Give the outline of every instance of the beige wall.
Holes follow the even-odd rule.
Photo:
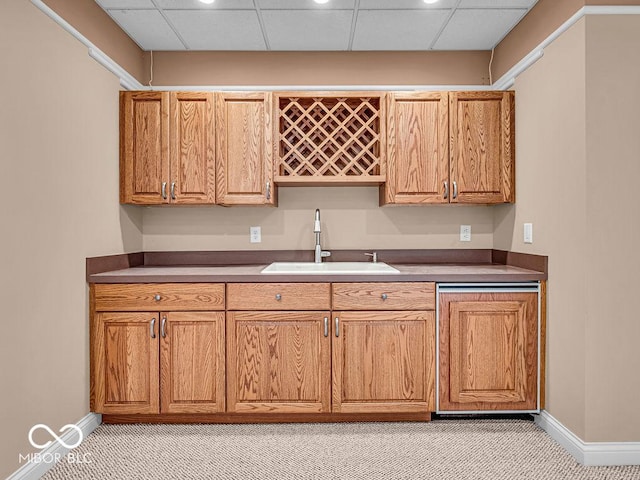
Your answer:
[[[586,196],[588,241],[587,245],[588,279],[586,338],[586,357],[587,441],[640,441],[640,318],[635,302],[640,290],[640,242],[640,198],[636,184],[640,178],[640,66],[637,47],[640,43],[640,15],[624,16],[591,16],[587,18],[586,56],[587,86],[587,131]]]
[[[3,98],[0,114],[1,176],[3,200],[0,204],[1,242],[0,303],[3,313],[0,343],[0,478],[18,469],[18,454],[32,452],[27,440],[28,430],[36,423],[46,423],[56,430],[68,423],[76,422],[88,413],[88,314],[85,257],[141,249],[141,211],[118,206],[118,80],[90,58],[85,48],[26,0],[5,0],[0,3],[0,62],[3,68],[0,82]]]
[[[230,207],[172,208],[154,207],[144,208],[144,249],[150,251],[175,250],[306,249],[314,247],[313,222],[315,208],[321,208],[322,232],[322,247],[329,249],[459,248],[492,248],[493,230],[493,212],[491,207],[440,207],[400,206],[378,207],[378,189],[374,187],[280,187],[279,192],[279,207]],[[249,226],[262,226],[262,244],[249,243]],[[472,242],[459,242],[460,224],[472,225]]]
[[[488,67],[490,59],[490,51],[357,52],[194,52],[154,52],[154,85],[332,85],[480,85],[489,83]]]
[[[495,248],[549,256],[547,410],[580,438],[585,438],[585,331],[587,280],[586,258],[587,248],[583,239],[586,234],[585,109],[585,21],[581,20],[545,50],[544,57],[518,78],[515,85],[517,103],[516,116],[517,200],[514,206],[501,206],[496,209],[494,241]],[[523,244],[523,222],[532,222],[534,226],[534,244]]]
[[[640,84],[640,67],[636,61],[640,30],[640,16],[589,16],[578,23],[545,50],[544,57],[517,79],[515,86],[517,99],[517,171],[518,199],[516,205],[496,209],[494,247],[549,256],[549,290],[547,410],[584,441],[640,441],[640,384],[637,380],[640,363],[637,341],[640,336],[640,324],[633,300],[640,288],[640,258],[637,253],[640,230],[637,220],[640,202],[632,181],[640,177],[640,137],[638,133],[640,102],[640,91],[628,86]],[[534,245],[525,245],[522,240],[523,222],[534,223]]]
[[[42,0],[45,4],[63,18],[89,40],[140,82],[144,84],[148,83],[148,70],[145,61],[149,54],[143,51],[110,17],[94,0]]]

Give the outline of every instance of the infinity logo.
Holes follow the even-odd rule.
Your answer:
[[[83,432],[79,427],[73,424],[68,424],[62,427],[59,432],[61,434],[69,430],[74,430],[78,435],[78,439],[76,443],[68,444],[45,424],[35,424],[30,430],[28,436],[29,441],[34,448],[45,449],[54,442],[50,440],[41,445],[37,443],[33,439],[33,433],[39,429],[44,429],[57,441],[66,448],[72,449],[80,445],[83,439]]]

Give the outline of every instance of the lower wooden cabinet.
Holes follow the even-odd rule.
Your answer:
[[[225,408],[225,353],[224,332],[225,316],[223,312],[181,312],[162,315],[161,326],[166,317],[165,329],[161,328],[160,349],[160,393],[162,413],[208,413],[223,412]]]
[[[494,292],[488,293],[471,292],[467,293],[440,293],[439,342],[439,411],[455,411],[536,410],[538,406],[538,293]]]
[[[539,333],[538,286],[510,288],[506,291],[441,286],[439,290],[439,322],[436,328],[435,284],[427,282],[364,282],[359,283],[167,284],[91,286],[91,411],[110,415],[157,415],[172,414],[174,419],[212,419],[220,413],[230,414],[220,421],[246,421],[250,414],[267,422],[266,413],[285,422],[289,418],[322,419],[367,418],[366,414],[428,418],[431,412],[530,411],[539,410]],[[439,351],[436,356],[436,332]]]
[[[329,412],[331,408],[330,383],[331,358],[330,353],[331,345],[329,335],[325,335],[325,323],[328,327],[330,312],[291,312],[276,311],[264,312],[240,311],[227,313],[227,388],[229,412],[280,413],[314,413]]]
[[[94,314],[91,332],[91,410],[98,413],[115,414],[200,413],[222,412],[225,408],[224,340],[224,312],[98,312]]]
[[[334,319],[332,372],[333,376],[333,411],[345,413],[431,412],[435,410],[435,315],[433,311],[348,311],[333,313]]]
[[[108,313],[95,313],[92,326],[91,345],[92,379],[91,384],[91,410],[98,413],[147,414],[159,412],[159,341],[157,333],[158,321],[158,313]],[[153,329],[154,337],[150,336]]]

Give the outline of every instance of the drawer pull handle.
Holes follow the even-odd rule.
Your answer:
[[[387,300],[388,297],[386,293],[384,293],[381,295],[381,299],[384,301]]]
[[[161,323],[161,336],[162,338],[166,338],[166,324],[167,320],[166,316],[163,316]]]
[[[160,301],[162,297],[161,296],[160,294],[156,294],[154,297],[155,302],[156,301]]]
[[[328,317],[324,317],[324,337],[328,337],[329,333],[329,325],[328,321],[329,321]]]
[[[153,317],[150,323],[150,335],[152,339],[156,339],[155,328],[156,319],[154,318]]]
[[[275,298],[277,301],[281,301],[282,297],[283,296],[279,293],[278,292],[275,296]]]
[[[339,317],[335,317],[335,336],[338,337],[339,337]]]

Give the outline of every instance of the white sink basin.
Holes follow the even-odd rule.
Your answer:
[[[341,274],[396,274],[400,271],[382,262],[373,263],[361,262],[328,262],[324,263],[302,262],[274,262],[261,271],[262,274]]]

